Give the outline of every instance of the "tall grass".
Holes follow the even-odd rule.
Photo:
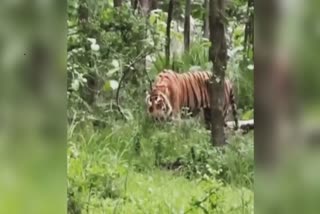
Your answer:
[[[85,213],[133,213],[161,213],[182,213],[188,210],[192,213],[200,213],[204,208],[212,213],[214,209],[222,213],[250,213],[252,208],[253,156],[252,136],[243,137],[239,136],[230,138],[231,145],[223,149],[215,149],[211,147],[209,133],[203,128],[202,124],[193,119],[187,119],[177,124],[156,124],[143,117],[139,119],[130,121],[126,123],[118,121],[109,121],[111,125],[102,130],[96,130],[87,123],[77,125],[74,129],[69,128],[68,151],[68,208],[70,213],[76,213],[80,210]],[[200,203],[214,188],[216,193]],[[218,204],[213,210],[212,203]],[[199,207],[199,202],[203,208]]]

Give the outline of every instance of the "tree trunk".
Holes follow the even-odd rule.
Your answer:
[[[141,84],[141,77],[145,75],[147,71],[146,72],[147,62],[146,57],[144,57],[136,63],[135,67],[138,72],[134,73],[137,75],[135,75],[137,86],[140,84]],[[145,18],[145,25],[148,26],[149,19],[149,15],[151,10],[152,2],[152,0],[139,0],[139,8],[141,13]],[[148,30],[149,29],[145,28],[145,33],[144,37],[147,38],[148,36]]]
[[[210,82],[211,98],[210,102],[211,106],[211,126],[212,144],[215,146],[220,146],[225,144],[224,121],[223,113],[224,97],[224,83],[225,73],[227,62],[227,48],[225,34],[224,13],[225,15],[224,0],[210,0],[209,10],[210,40],[212,45],[209,50],[210,61],[211,60],[213,64],[213,74],[212,78]]]
[[[151,4],[151,10],[154,10],[158,8],[158,0],[150,0],[152,1]]]
[[[191,5],[191,0],[186,0],[185,12],[184,29],[184,51],[187,52],[189,51],[190,43],[190,21]]]
[[[254,60],[255,66],[254,85],[255,83],[254,117],[256,122],[255,140],[255,157],[257,165],[268,164],[274,161],[276,157],[275,153],[277,143],[275,134],[276,132],[276,116],[274,110],[276,103],[274,97],[277,93],[273,86],[272,61],[274,51],[275,43],[274,44],[276,29],[276,25],[278,17],[277,8],[277,0],[270,0],[268,1],[263,1],[255,6],[255,11],[260,15],[255,17],[260,26],[265,26],[256,29]]]
[[[136,10],[138,5],[138,0],[131,0],[131,5],[134,10]]]
[[[113,0],[114,4],[114,7],[120,7],[122,4],[122,0]]]
[[[254,18],[253,13],[250,9],[254,4],[253,0],[248,0],[247,7],[247,17],[248,19],[245,25],[244,45],[244,52],[247,52],[248,49],[249,51],[250,45],[253,45],[254,37]]]
[[[204,25],[203,26],[203,30],[204,34],[202,35],[206,38],[209,38],[209,0],[205,0],[204,2],[204,6],[205,12],[204,11],[203,21]]]
[[[149,14],[151,6],[151,1],[153,0],[139,0],[140,5],[142,14],[146,16]]]
[[[171,29],[171,24],[173,12],[173,8],[174,0],[170,0],[169,2],[168,13],[167,23],[166,32],[166,39],[165,52],[166,62],[166,66],[169,66],[170,64],[170,51],[171,35],[170,37]]]

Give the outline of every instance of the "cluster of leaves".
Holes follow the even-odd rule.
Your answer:
[[[101,3],[101,1],[93,1],[85,2],[77,0],[68,1],[69,10],[68,27],[68,88],[69,118],[71,118],[77,113],[77,118],[84,118],[85,114],[98,119],[97,114],[101,118],[105,115],[102,109],[106,109],[106,106],[111,106],[109,113],[112,113],[114,108],[114,90],[119,86],[119,80],[125,73],[129,73],[131,81],[135,89],[140,88],[147,82],[141,81],[141,76],[144,76],[143,68],[144,62],[144,56],[157,50],[157,34],[153,32],[154,27],[147,22],[146,18],[134,11],[129,5],[125,4],[120,8],[114,8],[107,1],[102,7],[98,7],[92,2]],[[153,35],[152,37],[146,35]]]

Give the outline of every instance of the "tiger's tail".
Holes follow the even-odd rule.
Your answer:
[[[237,130],[239,127],[238,116],[237,111],[237,107],[235,99],[235,95],[233,87],[231,87],[229,96],[230,100],[230,104],[232,109],[232,113],[234,118],[235,124],[234,130]]]

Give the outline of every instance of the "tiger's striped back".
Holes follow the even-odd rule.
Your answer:
[[[194,115],[198,113],[202,108],[204,111],[206,123],[210,123],[211,120],[210,99],[209,81],[212,75],[211,72],[203,71],[198,71],[182,73],[177,73],[170,70],[163,70],[157,77],[155,82],[150,96],[154,98],[154,101],[157,93],[161,92],[161,95],[165,94],[166,103],[167,107],[166,109],[171,109],[173,114],[181,113],[182,108],[187,107]],[[224,86],[224,115],[225,121],[230,108],[231,107],[233,114],[234,119],[237,127],[238,123],[236,109],[235,97],[233,88],[232,84],[230,80],[226,79]],[[166,117],[172,112],[162,112]],[[153,104],[150,101],[148,105]]]
[[[210,99],[208,87],[209,85],[210,73],[208,72],[203,71],[200,71],[196,72],[191,72],[179,74],[177,74],[179,79],[180,79],[179,83],[180,83],[183,93],[183,107],[187,107],[192,111],[197,110],[201,108],[209,108],[210,104]]]

